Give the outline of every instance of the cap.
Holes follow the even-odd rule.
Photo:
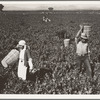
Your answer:
[[[27,44],[26,43],[24,40],[20,40],[18,44],[19,45],[23,46]]]
[[[87,33],[82,33],[81,36],[81,38],[86,39],[88,39],[87,35],[85,34]]]

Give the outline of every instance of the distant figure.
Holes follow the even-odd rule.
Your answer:
[[[65,33],[64,36],[64,45],[65,47],[69,47],[70,41],[70,35],[69,35]]]
[[[51,20],[45,16],[43,16],[43,22],[51,22]]]
[[[80,29],[77,34],[75,38],[76,46],[77,61],[78,71],[79,69],[78,73],[80,73],[82,69],[82,65],[84,62],[86,69],[87,76],[90,80],[92,78],[92,74],[91,67],[89,59],[90,60],[89,56],[90,58],[90,51],[88,45],[88,38],[86,34],[82,32],[83,28],[82,24],[81,26],[80,24]]]
[[[29,49],[30,50],[29,46],[27,46],[25,41],[24,40],[20,40],[17,46],[18,49],[20,53],[19,56],[18,69],[18,73],[17,73],[19,78],[23,79],[21,80],[26,80],[28,71],[28,66],[30,71],[32,71],[33,67],[32,60],[30,53]]]

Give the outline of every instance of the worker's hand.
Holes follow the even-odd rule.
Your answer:
[[[32,73],[33,69],[29,69],[29,72]]]
[[[38,70],[34,68],[34,69],[31,70],[32,73],[34,73]]]
[[[32,70],[33,68],[33,64],[31,63],[29,64],[30,68],[28,69]]]
[[[89,52],[88,57],[89,60],[91,64],[92,63],[91,56]]]
[[[34,69],[29,69],[30,74],[31,73],[35,73],[37,71],[34,67]]]
[[[84,27],[81,23],[80,28],[80,29],[84,29],[82,28]]]

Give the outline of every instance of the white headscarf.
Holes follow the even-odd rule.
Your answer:
[[[20,50],[20,55],[19,56],[20,60],[24,60],[25,50],[26,50],[26,46],[25,44],[24,49]]]

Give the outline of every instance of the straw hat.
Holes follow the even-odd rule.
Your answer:
[[[86,39],[88,39],[87,35],[85,34],[87,33],[82,33],[81,36],[81,38]]]
[[[18,44],[18,45],[25,46],[26,44],[27,43],[23,40],[20,40]]]

